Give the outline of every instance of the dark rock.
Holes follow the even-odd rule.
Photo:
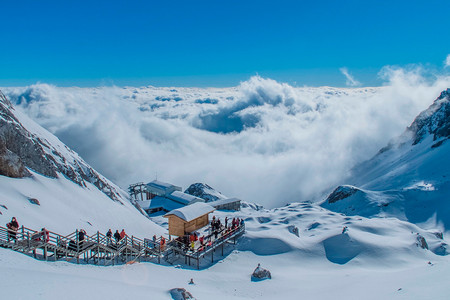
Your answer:
[[[225,196],[221,197],[216,195],[217,193],[222,194],[219,192],[214,190],[213,188],[206,184],[202,183],[194,183],[189,186],[185,191],[185,193],[204,199],[206,202],[210,202],[226,198]]]
[[[416,245],[421,247],[422,249],[426,249],[428,250],[429,248],[427,243],[424,237],[418,233],[417,232]]]
[[[439,138],[450,136],[450,88],[440,93],[440,95],[428,109],[420,113],[413,122],[407,129],[407,131],[411,132],[414,138],[413,145],[420,143],[424,139],[427,134],[432,134],[435,141]],[[435,144],[437,148],[441,144]]]
[[[327,202],[331,204],[336,202],[347,198],[359,191],[359,189],[355,187],[347,185],[337,187],[327,198],[326,201]]]
[[[31,204],[34,204],[40,206],[40,203],[38,199],[34,198],[28,198],[28,199]]]
[[[14,153],[7,149],[5,143],[0,139],[0,175],[2,175],[14,178],[19,178],[31,176],[31,174],[26,168],[21,159]]]
[[[270,271],[261,267],[259,263],[257,267],[254,271],[251,277],[251,280],[254,281],[259,281],[267,279],[271,279],[271,275]]]
[[[174,288],[170,290],[170,293],[172,297],[172,299],[176,300],[180,300],[195,299],[190,292],[183,288]]]
[[[435,232],[434,235],[438,238],[442,240],[443,238],[443,233],[441,232]]]
[[[299,232],[298,227],[294,226],[295,225],[292,225],[288,226],[288,228],[289,232],[297,236],[298,238],[299,236]]]

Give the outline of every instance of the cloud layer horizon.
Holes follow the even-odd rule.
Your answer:
[[[130,183],[152,181],[156,176],[161,180],[186,187],[193,182],[205,182],[228,196],[273,207],[299,201],[319,200],[336,185],[344,183],[354,165],[370,158],[391,140],[401,134],[419,112],[427,108],[443,89],[450,87],[450,76],[436,76],[433,80],[425,79],[421,70],[385,67],[382,71],[385,81],[384,87],[365,88],[297,87],[256,76],[232,88],[180,88],[134,87],[64,88],[45,84],[3,89],[15,105],[81,155],[87,162],[104,175],[126,189]]]

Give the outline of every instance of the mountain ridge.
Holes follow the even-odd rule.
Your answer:
[[[347,181],[345,185],[338,186],[324,201],[321,206],[330,210],[350,215],[359,215],[367,217],[379,216],[384,217],[395,217],[428,227],[450,228],[450,206],[446,201],[450,192],[450,163],[448,154],[450,150],[450,145],[446,142],[450,134],[450,89],[445,89],[431,106],[419,114],[401,136],[380,150],[373,158],[358,165],[352,171],[352,175]]]
[[[58,177],[58,173],[62,174],[78,185],[86,188],[86,182],[90,182],[114,201],[122,202],[126,199],[113,184],[87,164],[81,157],[55,137],[50,136],[44,129],[27,118],[26,116],[15,110],[10,101],[1,93],[0,102],[0,175],[4,175],[10,177],[20,178],[32,176],[28,168],[47,177],[54,178]]]

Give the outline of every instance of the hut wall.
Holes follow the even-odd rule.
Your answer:
[[[169,233],[170,235],[179,236],[183,236],[185,233],[185,221],[178,217],[173,215],[172,215],[168,217],[169,221]]]
[[[169,230],[169,234],[171,235],[178,236],[182,236],[186,234],[184,233],[189,233],[208,225],[208,214],[206,214],[189,222],[186,222],[182,219],[174,215],[172,215],[168,216]]]
[[[208,215],[206,214],[202,216],[189,222],[185,223],[185,232],[188,233],[194,231],[203,227],[207,225],[208,223]]]

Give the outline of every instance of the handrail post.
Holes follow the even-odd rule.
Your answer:
[[[75,236],[77,243],[77,264],[79,264],[79,241],[78,228],[76,231],[76,238]]]

